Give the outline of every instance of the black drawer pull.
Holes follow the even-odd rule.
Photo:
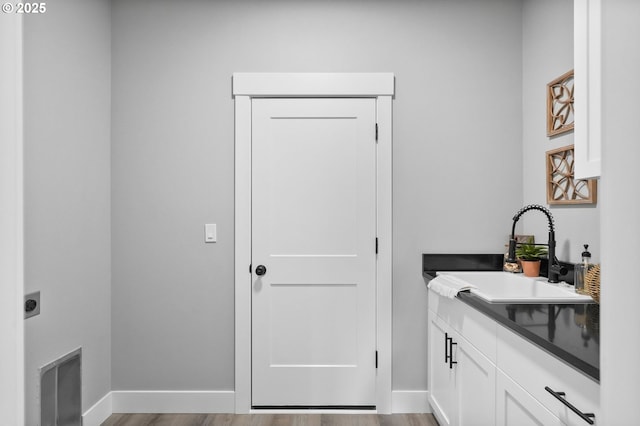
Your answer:
[[[564,398],[565,394],[564,392],[557,392],[553,391],[549,386],[545,386],[545,390],[552,394],[556,398],[580,417],[589,424],[593,425],[594,421],[590,418],[595,417],[595,414],[591,413],[584,413],[579,410],[573,405]]]

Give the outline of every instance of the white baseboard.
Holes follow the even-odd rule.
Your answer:
[[[83,426],[99,426],[113,413],[112,408],[112,392],[109,392],[102,398],[84,413],[82,417],[82,422]]]
[[[84,413],[83,418],[83,426],[98,426],[114,413],[235,413],[235,395],[234,391],[111,391]],[[392,391],[392,413],[431,413],[431,408],[428,402],[429,391]]]
[[[112,400],[113,413],[235,413],[235,391],[112,391]]]
[[[431,408],[428,401],[429,393],[428,391],[392,391],[392,413],[431,413]]]

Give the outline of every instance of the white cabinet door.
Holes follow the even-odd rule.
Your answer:
[[[428,329],[429,337],[429,366],[428,370],[429,374],[429,401],[432,408],[433,412],[441,426],[450,426],[455,425],[455,421],[452,417],[454,414],[454,407],[456,402],[454,399],[454,376],[455,370],[449,367],[447,337],[450,337],[450,329],[433,311],[429,311],[429,325]]]
[[[510,426],[514,425],[523,426],[557,426],[564,425],[560,419],[554,415],[520,386],[498,369],[496,374],[497,378],[496,389],[496,426]]]
[[[457,404],[456,424],[460,426],[495,426],[495,405],[496,371],[495,365],[464,338],[455,332],[451,352],[453,357],[455,374],[455,397]]]
[[[601,0],[574,0],[574,106],[575,110],[574,145],[575,168],[574,173],[576,179],[596,178],[601,175],[602,116],[601,109],[602,98],[601,87]]]
[[[447,425],[452,426],[493,426],[495,422],[495,365],[464,338],[433,312],[429,311],[429,376],[430,402],[433,412],[441,426]]]

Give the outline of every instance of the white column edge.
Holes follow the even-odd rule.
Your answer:
[[[23,147],[24,132],[23,125],[23,22],[22,15],[11,15],[3,14],[0,18],[0,91],[3,95],[0,99],[0,166],[0,203],[3,207],[0,212],[0,348],[0,410],[4,423],[19,425],[24,424],[25,418],[24,353],[24,320],[22,308],[24,301],[24,206]]]

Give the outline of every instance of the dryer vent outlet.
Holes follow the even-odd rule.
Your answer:
[[[80,348],[54,361],[40,369],[40,402],[41,426],[82,426],[81,409],[81,348]]]

